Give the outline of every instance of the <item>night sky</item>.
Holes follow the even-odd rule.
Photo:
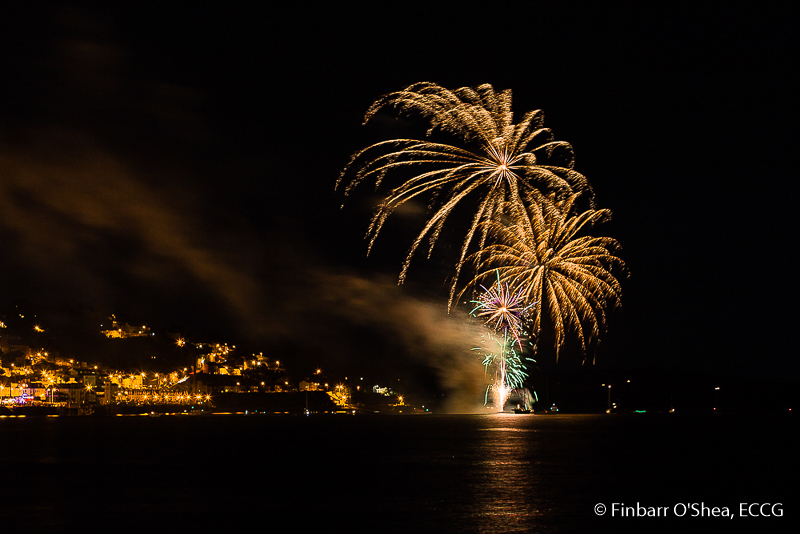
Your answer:
[[[56,315],[86,309],[115,314],[121,320],[181,331],[193,339],[245,344],[270,353],[367,370],[391,366],[430,366],[442,382],[468,358],[474,335],[461,309],[446,317],[448,244],[427,262],[421,254],[414,262],[406,286],[395,285],[401,263],[423,220],[422,210],[392,217],[369,258],[363,237],[377,197],[368,185],[346,200],[333,184],[354,151],[408,126],[389,119],[361,126],[363,114],[376,97],[422,80],[453,88],[490,83],[498,90],[512,88],[516,114],[544,109],[546,125],[576,150],[576,167],[593,185],[598,206],[611,209],[615,217],[596,231],[619,239],[631,277],[623,279],[623,308],[613,313],[597,362],[620,367],[672,368],[797,380],[796,303],[797,123],[798,8],[787,4],[747,2],[692,3],[588,2],[452,4],[448,7],[397,3],[355,8],[339,3],[232,7],[133,3],[105,5],[8,2],[0,12],[0,306],[21,303]],[[458,250],[459,235],[452,235],[449,246]]]

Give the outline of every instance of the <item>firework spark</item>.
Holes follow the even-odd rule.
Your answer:
[[[526,314],[533,304],[526,304],[523,291],[511,291],[508,282],[502,283],[499,278],[499,272],[497,272],[497,281],[488,289],[481,285],[482,292],[477,300],[471,302],[477,305],[470,314],[476,317],[484,319],[484,324],[491,326],[495,331],[509,331],[521,348],[522,344],[520,336],[523,332],[523,319]]]
[[[402,114],[417,113],[429,120],[428,136],[437,131],[457,138],[458,145],[412,139],[393,139],[374,144],[356,153],[340,175],[336,187],[346,181],[345,196],[366,179],[374,179],[376,190],[388,173],[405,168],[424,169],[390,192],[376,209],[367,233],[370,250],[388,216],[405,202],[425,193],[433,193],[432,214],[413,243],[402,266],[399,282],[404,282],[413,255],[425,237],[429,240],[429,257],[447,217],[466,196],[478,197],[477,208],[462,246],[451,288],[450,307],[460,271],[473,238],[483,222],[497,218],[509,204],[520,208],[531,190],[559,193],[587,192],[591,197],[591,189],[584,176],[573,170],[574,158],[571,145],[562,141],[555,141],[550,130],[543,126],[543,113],[539,110],[526,113],[518,124],[512,123],[511,90],[496,92],[491,85],[485,84],[473,89],[466,87],[451,91],[431,82],[420,82],[380,98],[366,111],[365,124],[380,110],[390,106]],[[479,249],[485,245],[486,231],[481,233]]]
[[[556,359],[569,334],[577,339],[584,354],[593,342],[597,342],[606,322],[606,309],[619,306],[622,292],[619,282],[611,272],[612,267],[625,271],[625,264],[616,254],[620,247],[616,240],[608,237],[577,237],[580,230],[611,218],[611,211],[604,209],[596,210],[592,209],[576,215],[570,215],[576,195],[560,200],[539,195],[538,201],[527,205],[525,215],[519,217],[511,224],[495,220],[486,222],[492,243],[475,255],[478,273],[473,284],[496,272],[499,282],[507,283],[521,293],[525,301],[539,303],[529,314],[528,321],[532,335],[538,338],[543,325],[543,312],[549,318],[555,337]]]

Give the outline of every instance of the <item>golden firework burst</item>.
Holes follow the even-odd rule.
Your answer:
[[[451,91],[431,82],[420,82],[379,98],[367,111],[364,122],[368,122],[380,109],[390,107],[402,114],[420,114],[429,121],[428,137],[437,131],[456,139],[457,144],[447,144],[430,140],[396,139],[379,142],[355,153],[336,181],[337,189],[344,184],[345,196],[366,179],[374,180],[377,189],[387,175],[403,168],[414,168],[415,175],[390,191],[374,212],[367,234],[369,252],[389,215],[406,202],[426,193],[432,194],[429,218],[411,246],[402,267],[399,283],[405,280],[412,257],[424,239],[429,239],[429,257],[446,220],[456,206],[467,197],[477,198],[477,207],[462,245],[452,284],[453,290],[471,243],[482,223],[497,218],[509,206],[524,207],[525,199],[532,191],[552,193],[558,198],[575,193],[585,193],[591,198],[591,189],[585,177],[574,170],[574,156],[569,143],[554,140],[552,132],[543,125],[543,113],[539,110],[525,113],[520,123],[513,123],[510,89],[497,92],[488,83],[473,89],[466,87]],[[483,230],[478,247],[484,247],[487,233]]]
[[[574,336],[584,353],[598,339],[606,324],[606,310],[619,306],[622,292],[620,284],[611,270],[626,270],[625,263],[616,255],[621,246],[614,238],[604,237],[578,236],[582,230],[609,219],[612,213],[606,209],[591,209],[578,214],[571,214],[577,194],[561,199],[533,193],[531,203],[526,203],[524,210],[514,209],[516,216],[507,221],[493,220],[485,222],[491,243],[470,257],[476,264],[477,277],[464,290],[497,273],[498,282],[508,283],[512,291],[520,292],[526,302],[537,302],[527,313],[531,335],[538,339],[543,326],[543,313],[547,316],[553,329],[556,357],[568,336]]]

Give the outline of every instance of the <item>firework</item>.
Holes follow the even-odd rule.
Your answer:
[[[413,255],[423,241],[428,237],[430,255],[445,221],[455,207],[467,197],[477,198],[477,208],[462,246],[451,288],[450,305],[460,272],[471,243],[483,222],[495,219],[510,205],[521,209],[530,190],[559,193],[586,192],[591,196],[591,189],[586,179],[573,169],[574,158],[571,146],[564,141],[555,141],[551,132],[543,124],[543,113],[539,110],[526,113],[518,124],[512,123],[511,90],[496,92],[490,84],[484,84],[474,89],[465,87],[452,91],[430,82],[421,82],[381,97],[367,111],[364,124],[383,108],[393,108],[401,114],[419,114],[429,121],[428,137],[435,132],[455,138],[457,145],[417,139],[396,139],[379,142],[356,153],[340,175],[336,187],[345,182],[345,196],[364,180],[374,180],[377,189],[387,175],[403,168],[419,169],[413,177],[391,190],[375,211],[367,233],[369,252],[388,216],[406,202],[426,193],[432,194],[431,215],[411,246],[402,267],[399,282],[404,282]],[[486,238],[485,230],[480,237],[479,249],[483,247]]]
[[[539,110],[526,113],[517,124],[513,122],[510,90],[496,92],[491,85],[450,90],[429,82],[420,82],[381,97],[367,111],[364,124],[384,109],[424,118],[428,125],[426,139],[394,139],[378,142],[355,153],[336,181],[336,189],[343,187],[345,197],[364,181],[374,182],[377,191],[389,177],[402,176],[404,181],[390,190],[376,208],[367,232],[368,254],[388,217],[405,203],[428,197],[429,216],[411,245],[402,266],[398,282],[403,284],[416,251],[427,240],[429,258],[448,218],[457,206],[468,203],[473,209],[451,280],[447,311],[453,304],[460,273],[469,264],[475,267],[474,278],[462,290],[482,289],[470,315],[482,320],[491,331],[484,336],[483,361],[487,375],[494,373],[494,383],[490,388],[500,409],[513,389],[521,390],[527,374],[523,359],[523,338],[530,336],[535,353],[545,328],[552,328],[557,361],[566,339],[575,338],[584,354],[595,346],[606,324],[606,311],[620,304],[621,288],[611,269],[626,267],[617,254],[620,245],[612,238],[578,236],[582,230],[610,218],[610,210],[595,209],[592,189],[584,176],[574,170],[574,155],[570,144],[555,140]],[[588,199],[588,211],[578,212],[577,199]],[[493,275],[495,279],[488,288],[480,283]]]
[[[488,289],[481,285],[483,291],[477,300],[471,302],[477,305],[470,314],[476,317],[484,319],[484,324],[489,325],[496,331],[509,331],[520,347],[522,346],[520,336],[523,330],[523,317],[534,304],[525,304],[523,291],[511,291],[508,282],[502,283],[499,278],[499,272],[497,272],[497,281]]]
[[[487,374],[494,373],[494,382],[487,388],[486,403],[491,390],[497,408],[502,409],[509,395],[513,389],[522,387],[527,374],[520,355],[522,351],[523,317],[533,305],[524,304],[522,292],[510,290],[509,284],[501,281],[497,272],[497,281],[488,289],[482,287],[483,291],[477,300],[472,302],[477,306],[471,311],[472,316],[483,319],[485,325],[492,329],[484,335],[483,343],[487,345],[480,349],[483,355],[483,364]]]
[[[583,229],[610,218],[610,210],[592,209],[576,215],[570,215],[576,195],[560,200],[539,195],[537,202],[527,205],[525,214],[511,223],[490,220],[487,224],[492,243],[475,255],[478,273],[473,283],[496,273],[498,283],[509,283],[520,292],[524,301],[540,303],[528,313],[528,322],[532,335],[538,338],[543,325],[543,313],[548,317],[554,331],[556,356],[570,334],[577,339],[584,354],[592,343],[597,341],[606,321],[606,309],[619,306],[622,292],[619,282],[611,271],[612,267],[625,271],[625,264],[616,254],[620,247],[616,240],[608,237],[579,237],[578,233]]]
[[[501,411],[512,390],[522,387],[524,382],[528,375],[521,357],[521,347],[515,347],[518,341],[510,336],[507,330],[500,335],[493,332],[486,333],[482,342],[485,346],[475,349],[482,353],[482,362],[487,376],[492,376],[492,383],[487,389],[485,403],[489,402],[489,392],[493,394],[495,406]]]

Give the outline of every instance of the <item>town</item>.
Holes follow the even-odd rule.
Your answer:
[[[118,321],[112,314],[92,339],[105,343],[104,354],[115,354],[108,347],[124,349],[116,367],[106,363],[87,361],[79,356],[31,344],[46,335],[48,328],[37,322],[20,331],[25,321],[19,321],[16,330],[0,319],[0,416],[55,415],[83,415],[249,413],[419,413],[425,410],[406,405],[402,396],[386,385],[367,385],[362,377],[345,376],[335,377],[323,372],[321,368],[310,369],[301,376],[278,359],[266,357],[263,352],[242,356],[237,354],[235,345],[224,343],[195,342],[173,333],[158,334],[146,325],[132,325]]]

